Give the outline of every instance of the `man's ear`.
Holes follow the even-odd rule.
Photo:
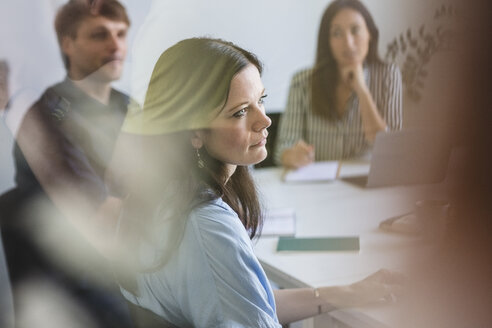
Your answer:
[[[191,133],[191,143],[193,147],[193,148],[198,149],[202,148],[204,143],[204,135],[203,131],[199,130],[193,130]]]
[[[73,51],[73,40],[72,38],[68,36],[63,36],[61,42],[61,51],[67,56],[69,56]]]

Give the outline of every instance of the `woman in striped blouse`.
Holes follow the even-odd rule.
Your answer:
[[[401,129],[402,120],[401,89],[401,75],[397,65],[383,63],[378,56],[378,30],[370,14],[363,4],[357,0],[335,0],[328,7],[323,15],[319,32],[315,67],[301,71],[294,75],[291,83],[287,107],[281,119],[275,154],[276,161],[284,166],[295,168],[306,165],[316,160],[336,160],[356,157],[366,152],[372,144],[378,132]]]

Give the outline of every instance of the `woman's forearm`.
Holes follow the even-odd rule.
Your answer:
[[[380,114],[378,110],[370,92],[367,88],[363,88],[357,92],[359,100],[359,105],[361,116],[364,134],[367,141],[373,143],[377,133],[385,130],[387,126],[386,123]]]
[[[274,291],[277,313],[278,318],[281,324],[285,324],[309,318],[335,309],[330,300],[334,302],[338,299],[344,299],[344,287],[333,286],[335,287],[309,288],[279,289]]]
[[[319,314],[319,306],[322,305],[322,300],[318,297],[315,296],[314,288],[297,288],[295,289],[284,289],[274,290],[275,299],[278,319],[281,324],[286,324],[308,318]]]

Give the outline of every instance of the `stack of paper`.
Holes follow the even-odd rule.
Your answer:
[[[266,214],[262,232],[262,236],[294,236],[296,230],[295,211],[291,208],[281,208],[275,209],[268,210]]]
[[[323,161],[319,162],[315,162],[308,165],[300,168],[296,170],[290,170],[285,173],[284,178],[286,182],[299,182],[303,181],[307,182],[312,181],[327,181],[336,179],[337,177],[339,166],[339,161]]]

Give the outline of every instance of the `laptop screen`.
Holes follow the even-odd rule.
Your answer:
[[[445,176],[450,154],[451,146],[450,140],[444,132],[432,129],[415,128],[392,132],[387,132],[379,133],[375,140],[372,153],[369,175],[365,176],[344,177],[344,181],[363,187],[379,187],[397,185],[424,184],[437,183],[443,181]]]

